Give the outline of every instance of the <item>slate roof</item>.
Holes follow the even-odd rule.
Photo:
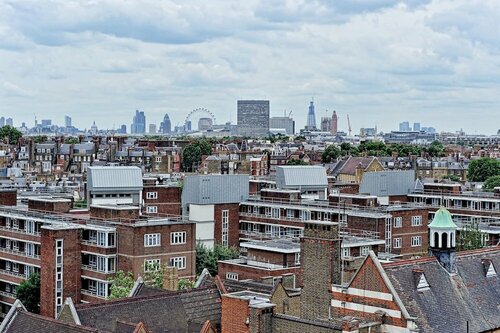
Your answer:
[[[206,320],[210,320],[216,327],[220,327],[221,309],[220,294],[216,287],[211,288],[203,288],[186,291],[160,294],[154,296],[129,298],[97,304],[79,305],[75,307],[82,325],[86,325],[103,330],[107,330],[115,333],[116,321],[136,323],[143,322],[146,327],[154,333],[173,332],[199,333]]]
[[[337,172],[341,174],[355,175],[356,169],[360,164],[363,169],[365,169],[377,158],[373,157],[354,157],[350,156],[340,168]]]
[[[423,260],[411,261],[396,264],[384,265],[384,269],[397,293],[411,316],[416,318],[416,323],[421,331],[430,333],[465,332],[467,323],[469,321],[469,333],[481,332],[500,328],[500,276],[487,277],[483,264],[483,259],[491,260],[496,269],[500,269],[500,247],[486,249],[459,253],[456,257],[457,274],[450,275],[434,258],[427,258]],[[414,276],[414,269],[422,270],[430,287],[427,291],[417,291]]]
[[[4,333],[56,333],[108,333],[108,331],[103,331],[99,329],[69,324],[50,318],[30,313],[20,308],[18,308],[6,329],[1,332]]]

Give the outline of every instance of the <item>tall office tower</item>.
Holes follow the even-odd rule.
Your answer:
[[[65,116],[64,121],[65,119],[65,127],[71,127],[72,125],[72,118],[68,116]]]
[[[6,126],[5,125],[5,118],[4,117],[0,117],[0,127]]]
[[[331,123],[331,127],[330,131],[332,135],[337,135],[338,129],[338,119],[335,109],[333,112]]]
[[[413,131],[418,132],[420,132],[421,128],[421,124],[419,122],[415,122],[413,125]]]
[[[329,117],[321,117],[321,131],[324,132],[330,132],[331,124],[331,118]]]
[[[237,100],[237,121],[239,134],[244,136],[259,137],[264,137],[269,135],[269,126],[270,102],[267,100]]]
[[[271,117],[270,120],[269,125],[270,123],[270,128],[274,130],[284,129],[287,135],[291,135],[295,134],[295,121],[290,117]]]
[[[145,115],[143,111],[136,110],[135,116],[133,118],[133,122],[131,126],[131,134],[144,134],[146,131],[146,119]]]
[[[308,114],[306,129],[309,130],[315,130],[316,128],[316,123],[315,114],[314,103],[312,100],[310,103]]]
[[[410,131],[410,126],[408,121],[404,121],[399,124],[399,131],[406,132]]]
[[[123,126],[122,124],[119,130],[121,134],[126,134],[127,132],[127,127],[124,123]]]
[[[160,125],[160,133],[164,134],[168,134],[171,133],[171,122],[168,114],[165,114],[163,120]]]
[[[156,124],[149,124],[149,134],[156,134]]]
[[[13,119],[11,118],[7,118],[5,122],[6,125],[9,126],[13,127]]]
[[[205,131],[209,130],[213,128],[213,122],[211,118],[207,117],[203,117],[199,119],[198,124],[198,131]]]

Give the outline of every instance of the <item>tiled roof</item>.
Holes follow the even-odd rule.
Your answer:
[[[349,157],[346,161],[341,167],[338,171],[338,173],[342,174],[355,175],[356,169],[359,165],[364,169],[366,169],[375,158],[376,157]]]
[[[469,332],[481,332],[500,328],[500,278],[496,276],[487,277],[483,264],[484,259],[490,260],[495,267],[500,267],[500,247],[492,249],[486,249],[457,254],[456,259],[457,274],[450,274],[435,260],[421,260],[404,262],[399,264],[384,265],[384,269],[391,282],[405,306],[411,316],[416,318],[416,323],[422,332],[436,333],[457,332],[465,332],[468,321],[469,325]],[[416,271],[424,274],[430,289],[423,291],[417,291],[414,275]]]
[[[166,293],[145,297],[135,297],[97,304],[79,305],[76,309],[82,325],[86,325],[115,333],[113,330],[116,325],[116,321],[121,321],[135,323],[143,322],[146,327],[155,333],[170,332],[178,332],[199,333],[206,320],[210,320],[216,327],[220,327],[221,310],[220,295],[216,287],[177,292]]]
[[[106,333],[110,331],[103,331],[96,328],[91,328],[69,324],[50,318],[30,313],[18,307],[14,316],[11,320],[11,322],[3,333],[46,333]]]

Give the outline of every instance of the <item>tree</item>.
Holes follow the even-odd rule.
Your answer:
[[[15,128],[8,125],[7,125],[0,128],[0,139],[5,140],[3,139],[7,139],[9,144],[17,144],[19,139],[22,137],[22,133],[18,130]]]
[[[310,164],[302,160],[298,159],[290,159],[289,161],[288,159],[287,165],[293,165],[291,166],[302,165],[308,165]]]
[[[457,239],[457,244],[456,246],[458,251],[470,250],[477,249],[484,247],[484,237],[483,233],[479,229],[478,224],[473,222],[472,224],[466,224],[459,232]]]
[[[220,260],[225,260],[234,259],[239,257],[239,252],[237,248],[233,247],[227,247],[220,244],[215,244],[212,249],[207,248],[203,243],[198,242],[196,246],[196,274],[200,275],[204,268],[208,269],[211,275],[217,275],[217,262]]]
[[[468,177],[470,181],[480,182],[484,182],[489,178],[495,176],[500,176],[500,161],[486,157],[470,162],[468,169]]]
[[[195,168],[201,161],[203,155],[211,155],[212,151],[211,145],[205,140],[199,139],[187,145],[184,149],[182,159],[183,157],[183,163],[182,161],[184,171],[193,172]]]
[[[120,270],[116,273],[114,277],[109,279],[112,283],[110,289],[110,296],[107,298],[111,299],[122,298],[127,297],[132,289],[135,282],[132,272],[125,272]]]
[[[165,274],[166,272],[166,265],[161,265],[155,262],[156,263],[149,263],[145,264],[144,269],[144,282],[149,286],[156,288],[163,288]]]
[[[194,288],[195,284],[195,282],[188,279],[179,279],[178,284],[178,290],[190,289]]]
[[[496,176],[494,176],[487,178],[483,185],[483,189],[488,190],[492,190],[496,187],[500,187],[500,175]]]
[[[28,279],[24,281],[17,287],[16,294],[16,298],[20,300],[28,311],[34,313],[39,313],[40,309],[40,275],[36,273],[31,275]]]
[[[444,151],[444,147],[442,143],[438,141],[433,141],[428,148],[427,151],[428,152],[430,156],[435,157],[442,156]]]
[[[340,156],[341,152],[339,148],[333,144],[326,147],[324,152],[322,154],[322,162],[325,163],[330,163],[335,160]]]
[[[460,177],[456,175],[447,175],[442,178],[444,179],[449,179],[451,181],[458,182],[460,181]]]
[[[79,139],[80,138],[72,137],[68,137],[64,139],[66,145],[67,144],[76,144],[80,142]]]

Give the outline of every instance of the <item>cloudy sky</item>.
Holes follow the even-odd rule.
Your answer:
[[[376,126],[385,131],[397,128],[399,122],[405,120],[450,131],[462,128],[470,133],[495,133],[500,127],[500,0],[407,1],[371,0],[334,1],[330,0],[248,0],[240,1],[206,0],[163,1],[155,0],[132,1],[116,0],[0,0],[0,115],[14,118],[15,126],[24,121],[33,126],[35,113],[38,119],[52,118],[56,124],[63,124],[64,115],[71,115],[76,126],[88,128],[94,119],[101,129],[126,124],[129,128],[135,108],[145,110],[148,123],[158,123],[167,112],[175,125],[182,123],[190,110],[201,107],[211,110],[219,123],[236,120],[236,100],[241,99],[270,99],[272,116],[291,111],[299,128],[305,125],[309,100],[314,96],[317,118],[336,110],[340,117],[339,128],[346,130],[346,115],[349,114],[354,129]]]

